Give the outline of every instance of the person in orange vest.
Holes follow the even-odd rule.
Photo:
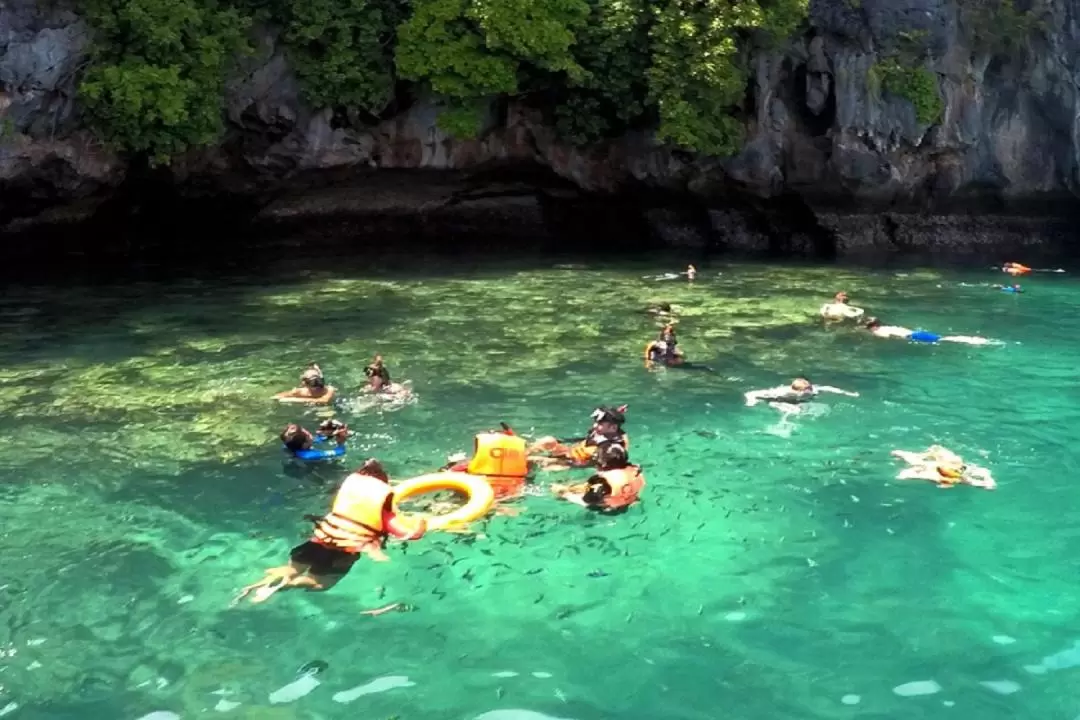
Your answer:
[[[609,513],[622,511],[639,500],[640,494],[646,485],[645,478],[638,467],[629,463],[626,448],[612,441],[602,446],[596,456],[601,470],[585,482],[577,485],[552,485],[551,488],[556,497],[590,509]]]
[[[1007,262],[1002,267],[1002,271],[1013,276],[1017,276],[1027,274],[1032,271],[1030,268],[1019,263],[1011,262]]]
[[[553,436],[543,437],[528,448],[529,460],[545,470],[555,470],[594,465],[594,455],[602,444],[614,441],[628,449],[628,436],[624,431],[626,404],[615,408],[602,406],[594,410],[591,416],[593,424],[589,432],[585,437],[561,440]],[[548,455],[538,455],[541,451]]]
[[[382,550],[390,535],[403,540],[416,540],[423,536],[428,526],[422,518],[415,527],[406,527],[393,511],[393,495],[388,475],[376,459],[368,459],[359,469],[347,477],[337,492],[330,512],[321,517],[307,516],[316,524],[309,540],[291,550],[288,565],[267,570],[263,579],[244,588],[234,600],[234,604],[250,594],[252,603],[263,602],[280,589],[300,588],[312,591],[324,591],[331,588],[347,574],[361,554],[380,562],[389,559]]]

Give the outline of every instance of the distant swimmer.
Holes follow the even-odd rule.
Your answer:
[[[836,294],[832,302],[824,304],[820,310],[820,315],[827,320],[834,321],[838,321],[846,319],[855,319],[860,317],[865,313],[862,308],[855,307],[848,304],[848,293],[840,291]]]
[[[638,501],[647,482],[639,467],[630,464],[624,447],[616,443],[608,443],[597,452],[598,472],[583,483],[572,485],[552,485],[551,490],[556,497],[592,510],[608,513],[617,513],[623,511]]]
[[[851,397],[859,397],[859,393],[844,390],[830,386],[812,384],[808,379],[799,376],[790,385],[761,390],[750,391],[744,394],[747,407],[753,407],[763,400],[769,401],[770,406],[787,414],[793,414],[801,411],[800,404],[811,400],[821,393],[828,393],[845,395]]]
[[[1007,262],[1001,267],[1002,271],[1013,276],[1017,276],[1031,273],[1032,269],[1031,268],[1021,264],[1013,262]]]
[[[898,450],[892,451],[891,455],[909,464],[897,474],[897,479],[918,479],[933,482],[940,487],[947,488],[962,484],[992,490],[996,488],[996,484],[989,470],[972,464],[965,463],[961,457],[941,446],[935,445],[922,452],[914,452]]]
[[[642,311],[643,314],[659,318],[665,322],[675,322],[674,315],[679,312],[679,306],[674,306],[668,302],[656,302],[648,304]]]
[[[251,594],[252,603],[262,603],[279,590],[297,588],[313,591],[327,591],[343,578],[362,554],[380,563],[389,559],[382,550],[390,535],[403,540],[417,540],[425,534],[428,525],[422,517],[414,527],[406,527],[396,515],[393,508],[394,494],[387,474],[377,460],[369,459],[343,482],[334,499],[331,511],[322,517],[308,516],[315,526],[309,540],[290,551],[289,563],[285,566],[268,569],[263,579],[244,588],[234,600],[234,604]]]
[[[912,342],[920,343],[933,344],[940,342],[949,342],[976,345],[1001,344],[997,341],[977,336],[942,336],[922,330],[913,330],[898,326],[883,326],[877,318],[869,318],[862,326],[877,337],[906,339]]]
[[[689,281],[692,282],[696,279],[697,271],[694,265],[690,264],[685,273]]]
[[[362,391],[397,400],[407,400],[413,393],[408,383],[396,383],[392,382],[390,374],[381,355],[375,355],[371,363],[365,367],[364,371],[367,381]]]
[[[1001,290],[1002,292],[1016,294],[1021,294],[1024,292],[1022,288],[1019,284],[1015,284],[1011,285],[994,285],[994,287]]]
[[[654,363],[659,363],[669,367],[684,364],[685,356],[677,346],[678,342],[673,324],[667,324],[660,332],[657,339],[648,343],[645,348],[645,359],[646,367],[650,367]]]
[[[335,395],[335,388],[326,385],[322,370],[317,363],[310,363],[308,367],[300,377],[301,387],[291,390],[276,394],[275,399],[281,402],[323,404],[329,403]]]

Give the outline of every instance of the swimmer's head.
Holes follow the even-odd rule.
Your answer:
[[[304,449],[310,435],[307,431],[297,424],[288,424],[280,434],[279,438],[288,449],[295,451]]]
[[[845,304],[848,302],[848,293],[841,291],[834,296],[834,300],[836,303]]]
[[[812,384],[807,378],[799,377],[794,379],[790,386],[793,391],[798,392],[804,392],[812,389]]]
[[[937,465],[937,473],[945,480],[953,482],[957,482],[963,478],[963,476],[967,469],[966,465],[954,466],[947,466]]]
[[[864,327],[871,330],[875,329],[881,326],[880,320],[876,317],[872,317],[867,319],[864,323]]]
[[[608,470],[625,468],[628,464],[628,457],[626,449],[623,445],[613,442],[601,444],[596,453],[596,462],[602,470]]]
[[[671,303],[664,302],[657,305],[658,309],[662,312],[669,313],[671,312]]]
[[[379,461],[374,458],[370,458],[365,461],[361,467],[353,473],[376,478],[384,482],[389,483],[389,476]]]
[[[615,430],[619,430],[625,422],[625,415],[626,405],[615,408],[611,408],[604,406],[599,407],[593,411],[591,418],[594,424],[599,428],[603,425],[611,426]]]

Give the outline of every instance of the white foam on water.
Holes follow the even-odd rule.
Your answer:
[[[730,622],[739,622],[745,620],[747,616],[747,613],[742,611],[733,611],[728,613],[724,617],[724,619]]]
[[[1003,695],[1008,695],[1021,691],[1020,684],[1010,680],[996,680],[994,681],[983,681],[978,684],[996,693]]]
[[[181,716],[171,711],[156,711],[138,718],[138,720],[181,720]]]
[[[893,688],[893,692],[898,695],[904,697],[912,697],[930,695],[940,692],[942,689],[938,683],[932,680],[924,680],[905,683]]]
[[[858,704],[861,700],[861,696],[854,694],[847,694],[841,698],[840,702],[845,705],[854,705]]]
[[[178,599],[177,604],[186,604],[191,602],[195,599],[195,595],[185,595]]]
[[[1040,664],[1041,665],[1027,665],[1023,666],[1023,669],[1028,672],[1035,675],[1041,675],[1045,674],[1049,669]]]
[[[531,673],[534,678],[543,679],[547,679],[552,677],[552,673],[540,671],[536,671]]]
[[[487,712],[475,718],[475,720],[572,720],[570,719],[553,716],[538,712],[524,709],[501,709]]]
[[[220,712],[228,712],[240,706],[242,703],[227,700],[223,698],[218,701],[214,707],[215,711]]]
[[[514,671],[501,671],[492,673],[492,677],[501,678],[509,678],[516,677],[520,674]]]
[[[33,661],[28,665],[27,670],[35,670],[44,666],[39,661]]]
[[[0,717],[5,716],[15,711],[19,707],[18,703],[14,702],[10,702],[2,708],[0,708]]]
[[[991,638],[994,643],[1001,645],[1010,645],[1016,642],[1016,639],[1006,635],[996,635]]]
[[[334,694],[332,698],[337,703],[349,703],[363,696],[387,691],[398,688],[411,687],[417,685],[405,676],[384,676],[360,686]]]
[[[46,642],[46,638],[35,638],[27,641],[27,646],[33,647],[38,646]]]
[[[955,705],[955,701],[947,700],[942,702],[943,706],[948,707],[954,707]]]
[[[313,674],[307,674],[269,694],[268,700],[272,704],[281,704],[295,701],[307,695],[317,688],[321,683]]]

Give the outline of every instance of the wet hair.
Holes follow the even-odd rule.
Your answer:
[[[796,384],[801,384],[806,383],[806,388],[804,389],[809,389],[813,387],[812,381],[808,378],[804,376],[799,376],[794,378],[791,384],[792,389],[795,389]]]
[[[374,458],[368,458],[359,469],[355,471],[356,473],[374,477],[388,483],[390,482],[389,476],[379,461]]]
[[[667,302],[662,302],[657,306],[660,311],[667,312],[671,312],[671,304]]]
[[[288,424],[279,436],[285,447],[292,451],[296,451],[304,449],[306,437],[302,427],[296,424]]]
[[[591,417],[594,423],[607,422],[611,422],[620,427],[625,423],[625,415],[618,409],[602,406],[594,410]]]
[[[622,444],[615,442],[608,442],[603,444],[597,449],[596,458],[597,464],[604,470],[625,468],[629,464],[627,450]]]
[[[325,387],[325,379],[320,375],[309,375],[302,380],[307,387],[319,389]]]

